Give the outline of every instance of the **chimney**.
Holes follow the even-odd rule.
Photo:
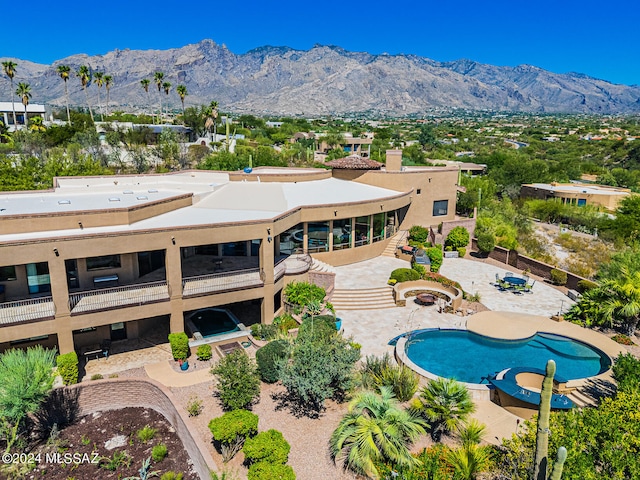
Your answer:
[[[386,150],[386,172],[397,172],[401,171],[402,163],[402,150]]]

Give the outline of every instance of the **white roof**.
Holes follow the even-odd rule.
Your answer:
[[[597,185],[579,184],[550,184],[534,183],[536,184],[523,185],[531,187],[554,192],[573,193],[581,193],[591,195],[603,195],[626,196],[630,194],[629,191],[621,190],[614,187]]]
[[[27,112],[34,113],[45,113],[45,106],[42,104],[35,104],[29,103],[27,107]],[[9,112],[13,113],[12,102],[0,102],[0,112]],[[22,103],[21,99],[17,98],[14,104],[16,113],[24,113],[24,106]]]
[[[328,205],[382,200],[396,196],[401,192],[333,178],[302,182],[228,182],[228,174],[220,172],[187,172],[174,175],[86,178],[62,178],[58,180],[60,186],[54,191],[21,193],[0,195],[0,215],[45,213],[86,210],[98,210],[130,207],[189,193],[194,193],[194,204],[130,224],[101,227],[85,227],[80,233],[77,228],[71,231],[67,230],[0,235],[0,241],[72,235],[90,235],[110,232],[144,230],[158,228],[173,228],[196,225],[224,224],[256,220],[268,220],[286,212],[302,206]]]

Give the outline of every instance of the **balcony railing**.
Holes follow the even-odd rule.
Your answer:
[[[168,286],[166,281],[146,283],[88,291],[70,294],[69,299],[69,305],[71,314],[79,314],[102,310],[106,310],[136,305],[140,305],[169,300],[169,295]]]
[[[287,269],[286,262],[287,258],[283,258],[276,262],[274,266],[274,282],[278,281],[281,278],[285,275]]]
[[[310,255],[306,254],[293,254],[284,259],[285,271],[285,275],[291,275],[303,273],[309,270],[312,263],[312,259]]]
[[[51,296],[43,297],[30,299],[0,303],[0,325],[10,325],[18,323],[42,320],[47,319],[54,318],[55,314],[55,307]]]
[[[210,293],[263,286],[264,284],[259,268],[248,269],[196,276],[183,278],[183,297],[203,295]]]

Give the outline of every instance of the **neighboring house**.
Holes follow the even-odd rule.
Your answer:
[[[12,102],[0,102],[0,121],[6,125],[10,131],[15,131]],[[39,116],[45,119],[45,106],[41,104],[33,104],[29,103],[27,107],[27,114],[28,118]],[[24,117],[25,113],[25,109],[20,99],[16,98],[14,105],[18,127],[25,125],[25,121]]]
[[[311,279],[309,255],[334,265],[344,265],[380,256],[398,228],[407,229],[414,224],[431,226],[455,221],[457,167],[401,167],[401,150],[388,150],[386,167],[356,158],[332,170],[261,167],[249,172],[184,171],[170,174],[56,178],[53,190],[33,192],[2,192],[0,215],[0,350],[37,344],[58,348],[59,353],[95,351],[94,345],[113,340],[142,338],[158,331],[193,333],[188,318],[195,310],[212,307],[252,309],[251,321],[241,316],[239,321],[269,323],[283,311],[282,289],[289,281]]]
[[[524,198],[551,199],[557,199],[563,203],[581,206],[588,205],[601,206],[608,210],[615,211],[619,203],[624,198],[632,193],[629,189],[601,185],[581,183],[573,183],[563,184],[554,182],[550,184],[526,184],[521,186],[520,196]]]

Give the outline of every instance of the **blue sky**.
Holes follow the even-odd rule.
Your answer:
[[[315,43],[337,45],[352,51],[418,54],[441,62],[464,58],[497,65],[531,64],[559,73],[574,71],[619,83],[640,85],[640,2],[633,0],[606,2],[599,0],[523,0],[447,1],[443,0],[347,1],[326,0],[313,2],[288,0],[227,2],[223,1],[181,2],[173,0],[138,1],[134,0],[77,1],[33,0],[27,3],[7,0],[0,5],[3,19],[13,19],[15,28],[13,36],[5,29],[0,48],[0,56],[46,63],[77,53],[102,54],[114,49],[164,49],[178,47],[208,38],[225,45],[236,54],[264,45],[284,45],[300,49],[310,49]]]

